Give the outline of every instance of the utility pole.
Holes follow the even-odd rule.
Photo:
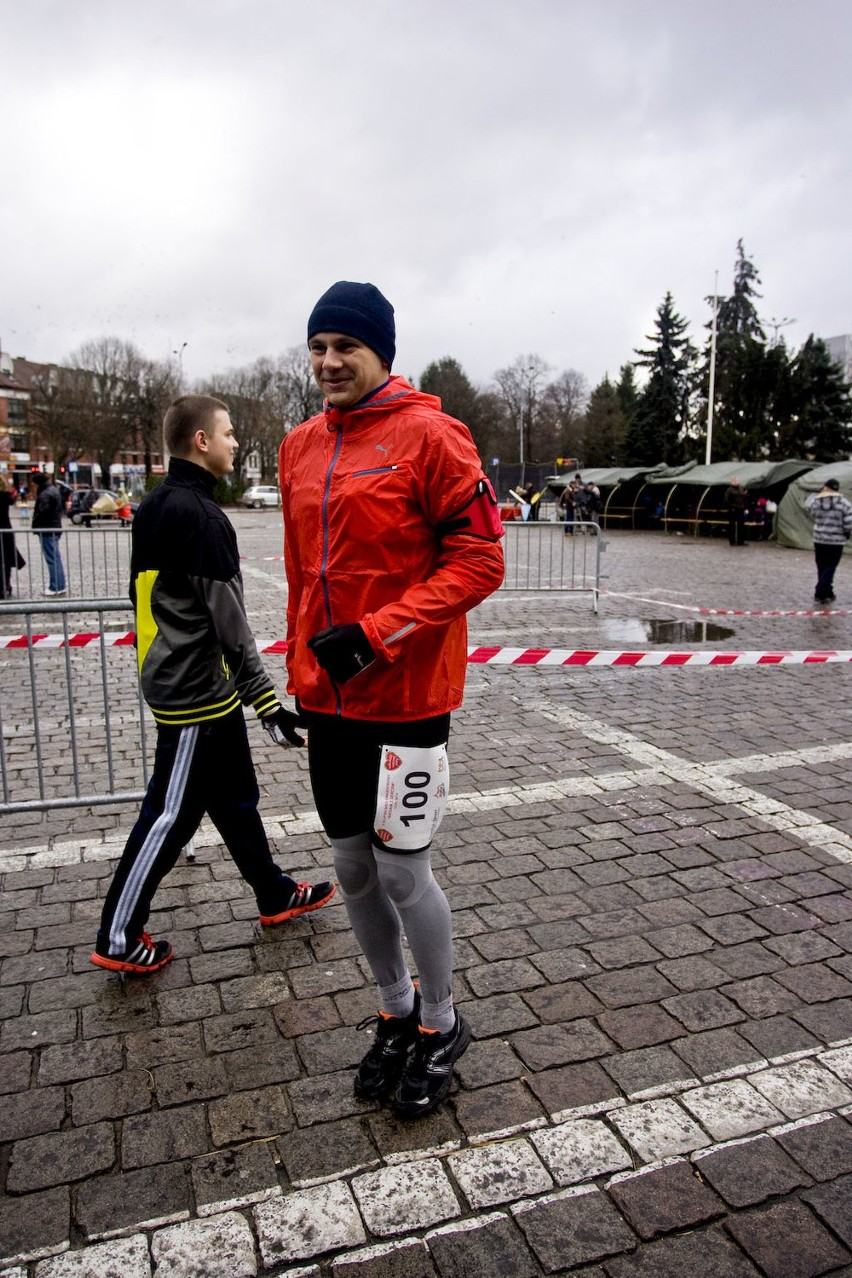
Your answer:
[[[710,369],[709,377],[707,426],[705,460],[705,465],[710,465],[712,454],[712,441],[715,389],[716,342],[717,334],[718,288],[718,271],[716,271],[714,277],[713,312],[711,334]]]

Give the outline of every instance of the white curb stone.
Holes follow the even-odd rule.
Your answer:
[[[403,1165],[399,1165],[364,1174],[353,1181],[352,1186],[368,1228],[380,1238],[428,1227],[460,1215],[460,1207],[442,1166],[435,1159]]]
[[[852,1102],[852,1091],[831,1072],[815,1062],[804,1060],[753,1075],[750,1080],[758,1090],[788,1118],[798,1118],[809,1114],[831,1109]]]
[[[345,1247],[354,1248],[366,1242],[366,1236],[356,1205],[346,1184],[338,1182],[296,1192],[256,1206],[254,1212],[263,1263],[266,1268],[284,1261],[309,1259],[324,1252]]]
[[[660,1099],[640,1103],[612,1113],[611,1120],[642,1160],[646,1162],[653,1162],[702,1147],[709,1143],[709,1138],[675,1101],[668,1099]]]
[[[152,1251],[156,1264],[157,1278],[255,1278],[257,1270],[253,1236],[245,1218],[237,1212],[230,1212],[212,1218],[171,1226],[156,1233],[152,1241]]]
[[[681,1102],[717,1141],[727,1141],[773,1125],[783,1120],[782,1114],[758,1091],[742,1078],[693,1089],[680,1097]]]
[[[35,1269],[36,1278],[151,1278],[152,1270],[147,1241],[144,1235],[136,1235],[131,1237],[89,1247],[77,1252],[71,1252],[40,1262]]]
[[[845,1082],[852,1084],[852,1047],[846,1046],[819,1054],[817,1059]]]
[[[587,1119],[569,1121],[548,1131],[536,1133],[530,1138],[560,1186],[569,1185],[632,1166],[632,1158],[604,1122]]]
[[[473,1148],[450,1156],[447,1160],[454,1175],[472,1208],[476,1209],[542,1193],[554,1188],[553,1180],[527,1141],[519,1139],[481,1148]]]

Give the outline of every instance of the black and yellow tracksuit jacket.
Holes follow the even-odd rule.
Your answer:
[[[130,595],[136,612],[137,652],[143,695],[158,724],[178,727],[218,719],[234,711],[242,703],[262,715],[277,709],[280,702],[262,663],[246,617],[236,535],[226,515],[211,498],[216,477],[191,461],[172,457],[166,480],[143,500],[133,522]]]

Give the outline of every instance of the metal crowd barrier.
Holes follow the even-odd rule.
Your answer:
[[[504,524],[505,579],[501,589],[509,591],[552,591],[586,593],[591,594],[593,610],[597,612],[601,578],[601,554],[606,548],[606,542],[598,525],[592,522],[574,521],[571,534],[566,534],[561,523],[511,521]]]
[[[126,595],[130,574],[131,529],[111,523],[96,523],[90,528],[64,525],[59,543],[69,598],[118,598]],[[22,569],[11,573],[12,598],[24,601],[41,600],[48,586],[47,568],[42,551],[40,534],[27,527],[15,526],[13,530],[16,548],[27,562]]]
[[[142,801],[152,767],[153,731],[149,755],[148,730],[152,725],[140,691],[134,645],[114,643],[116,635],[126,636],[134,626],[129,600],[80,600],[0,605],[0,634],[20,637],[0,649],[0,815]],[[62,640],[32,645],[39,634],[60,635]],[[112,632],[107,630],[106,617],[122,619]]]

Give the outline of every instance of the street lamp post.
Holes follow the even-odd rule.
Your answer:
[[[710,466],[712,453],[712,441],[715,389],[716,353],[718,300],[718,270],[714,277],[713,311],[711,335],[710,367],[708,397],[708,408],[705,464]]]

